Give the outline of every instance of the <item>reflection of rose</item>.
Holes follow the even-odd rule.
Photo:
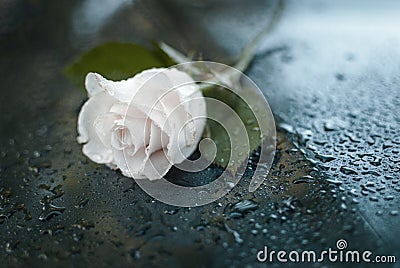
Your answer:
[[[193,153],[201,137],[205,124],[206,108],[204,99],[198,87],[190,76],[183,72],[173,69],[151,69],[138,74],[127,80],[116,82],[110,81],[95,73],[88,73],[85,83],[89,98],[80,111],[78,122],[78,143],[84,143],[82,152],[94,162],[105,164],[112,168],[119,168],[126,177],[158,179],[165,175],[173,164],[179,164]]]

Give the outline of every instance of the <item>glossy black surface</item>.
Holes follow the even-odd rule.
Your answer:
[[[227,196],[207,206],[189,209],[172,207],[153,200],[130,179],[86,159],[76,141],[76,121],[79,110],[86,97],[84,92],[74,87],[63,75],[64,67],[82,52],[105,41],[135,42],[145,44],[151,39],[162,40],[183,51],[197,50],[206,59],[229,62],[250,38],[266,25],[273,9],[273,3],[268,1],[193,1],[190,5],[184,1],[162,2],[150,1],[20,1],[5,0],[0,5],[0,66],[1,84],[0,107],[0,258],[3,264],[14,266],[104,266],[108,265],[202,267],[259,267],[255,254],[265,246],[278,250],[320,250],[336,246],[337,239],[345,239],[351,249],[370,250],[375,254],[399,254],[400,142],[400,19],[396,13],[400,6],[394,1],[355,1],[350,4],[346,1],[287,1],[283,16],[276,29],[265,40],[248,72],[265,94],[278,120],[278,145],[275,164],[263,186],[253,194],[246,192],[253,165],[248,168],[244,180]],[[218,173],[218,168],[210,168],[194,179],[206,180]],[[172,171],[169,175],[183,183],[190,179]]]

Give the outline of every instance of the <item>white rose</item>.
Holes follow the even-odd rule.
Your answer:
[[[84,143],[82,152],[94,162],[105,164],[112,168],[119,168],[126,177],[158,179],[165,175],[173,164],[181,163],[194,152],[201,137],[205,124],[206,108],[205,101],[200,90],[188,74],[173,68],[168,69],[158,68],[144,71],[126,80],[116,82],[108,80],[96,73],[87,74],[85,84],[89,98],[80,111],[78,122],[78,143]]]

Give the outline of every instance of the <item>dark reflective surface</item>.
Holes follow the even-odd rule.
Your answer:
[[[73,87],[62,73],[65,66],[84,50],[106,41],[132,41],[144,44],[150,39],[161,39],[184,51],[200,50],[206,59],[228,61],[264,25],[271,13],[271,3],[234,1],[228,5],[223,1],[194,1],[192,5],[177,1],[169,5],[152,1],[116,4],[96,1],[22,1],[3,1],[0,7],[1,108],[0,173],[0,256],[9,266],[38,265],[76,266],[120,264],[142,266],[154,265],[195,266],[258,266],[256,255],[265,245],[274,250],[320,250],[335,246],[338,239],[346,239],[350,248],[388,255],[399,253],[399,129],[400,76],[399,31],[400,20],[395,15],[396,2],[369,2],[361,7],[343,2],[287,2],[284,15],[277,29],[265,41],[248,73],[264,91],[274,112],[280,120],[278,147],[274,166],[262,188],[251,194],[246,191],[253,167],[248,168],[245,179],[228,195],[217,202],[203,207],[188,209],[172,207],[152,200],[130,179],[87,160],[76,142],[76,117],[86,94]],[[217,173],[218,169],[209,169],[202,174],[205,181]],[[177,173],[169,173],[183,184],[189,179]]]

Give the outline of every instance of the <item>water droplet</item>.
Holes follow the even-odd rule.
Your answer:
[[[59,207],[52,204],[52,199],[47,196],[41,200],[41,204],[43,205],[42,212],[39,216],[39,220],[44,221],[49,219],[53,216],[57,215],[61,215],[64,212],[65,208],[63,207]]]
[[[86,205],[89,201],[89,199],[87,198],[83,199],[81,199],[78,203],[73,206],[76,208],[82,208],[86,206]]]
[[[141,255],[139,250],[138,249],[134,249],[136,250],[133,250],[131,254],[134,259],[140,259]]]
[[[248,199],[241,201],[235,204],[234,204],[232,208],[237,211],[242,212],[246,212],[250,210],[256,210],[258,207],[258,203],[252,200],[246,200]]]
[[[336,179],[327,179],[326,181],[333,184],[338,185],[344,184],[343,183],[343,181]]]
[[[168,209],[164,210],[164,214],[169,215],[174,215],[180,210],[176,209],[173,209],[167,210]]]
[[[8,253],[12,253],[17,247],[20,242],[19,240],[15,240],[13,241],[7,242],[5,246],[5,251]]]
[[[224,225],[226,230],[233,235],[236,243],[240,244],[244,242],[242,238],[241,238],[239,233],[236,231],[232,229],[225,223]]]
[[[311,183],[315,182],[315,181],[314,177],[313,177],[309,175],[305,175],[307,176],[303,176],[299,178],[294,179],[292,183],[295,184],[307,183]]]
[[[367,175],[380,176],[380,174],[378,172],[371,170],[367,171],[363,171],[362,174],[363,175]]]
[[[102,158],[100,155],[95,154],[92,156],[94,161],[96,162],[100,162]]]
[[[324,154],[316,154],[315,157],[316,158],[324,163],[330,162],[336,159],[337,158],[332,155]]]
[[[72,228],[73,227],[83,230],[87,230],[91,229],[95,227],[94,223],[86,220],[85,219],[81,219],[74,224],[72,224]]]
[[[227,184],[229,188],[232,188],[236,185],[232,182],[227,182]]]
[[[295,131],[293,127],[293,126],[290,125],[286,123],[280,123],[279,126],[281,128],[287,132],[292,134],[296,132]]]
[[[400,213],[396,210],[392,210],[392,212],[391,210],[389,214],[392,216],[396,216]]]
[[[323,127],[326,132],[336,131],[341,129],[345,126],[344,122],[336,118],[331,118],[333,119],[328,119],[324,122]]]
[[[229,204],[225,207],[224,212],[225,215],[228,215],[229,218],[239,218],[243,217],[245,213],[255,210],[258,208],[258,203],[255,202],[251,200],[244,200],[233,204]]]
[[[345,80],[345,76],[343,74],[339,73],[335,75],[335,77],[338,81],[342,81]]]
[[[352,189],[348,192],[354,196],[358,196],[357,190],[353,188],[354,189]]]
[[[60,224],[56,224],[55,226],[52,226],[49,228],[41,231],[42,234],[48,234],[52,236],[52,235],[56,235],[56,234],[60,233],[65,230],[65,226]]]
[[[297,132],[298,136],[298,141],[300,145],[306,145],[307,141],[308,141],[313,137],[313,133],[312,131],[307,129],[302,129],[304,130],[300,130]]]
[[[371,196],[369,199],[374,202],[378,202],[379,201],[378,197],[374,196]]]
[[[341,172],[346,175],[356,175],[359,173],[353,169],[348,167],[342,166],[340,169]]]

